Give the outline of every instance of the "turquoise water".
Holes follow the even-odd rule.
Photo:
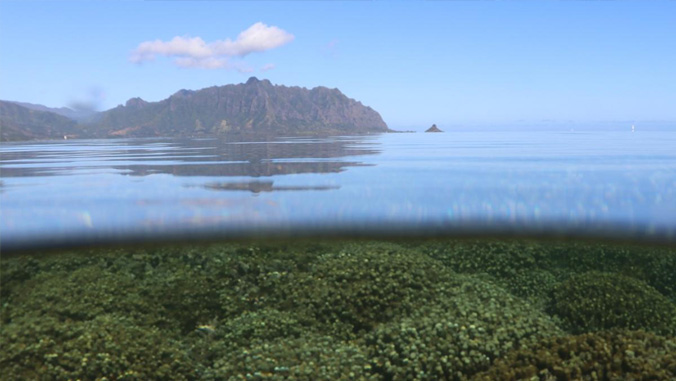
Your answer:
[[[354,235],[425,234],[460,235],[481,233],[588,235],[672,241],[676,235],[676,132],[667,128],[632,132],[628,127],[583,130],[557,129],[459,129],[441,134],[391,134],[368,136],[311,138],[263,138],[241,141],[222,139],[135,139],[10,143],[1,145],[0,185],[2,247],[6,249],[126,241],[285,235]]]

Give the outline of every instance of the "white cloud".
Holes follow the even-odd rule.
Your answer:
[[[180,67],[187,68],[193,67],[194,68],[210,69],[231,68],[231,66],[226,58],[207,57],[205,58],[183,57],[179,57],[174,60],[175,64]]]
[[[276,67],[275,64],[270,63],[265,65],[260,69],[263,72],[271,70],[275,68]]]
[[[228,58],[235,57],[242,57],[255,52],[261,52],[282,46],[290,42],[294,39],[293,35],[275,26],[271,26],[258,22],[239,34],[236,40],[227,39],[207,43],[199,37],[184,37],[178,36],[169,41],[163,41],[159,40],[142,42],[137,47],[130,55],[129,60],[135,63],[141,63],[155,60],[157,56],[175,57],[174,63],[181,67],[191,67],[209,69],[232,68],[244,72],[251,72],[251,68],[228,64]]]
[[[258,52],[272,49],[281,46],[290,42],[294,39],[293,35],[275,26],[268,26],[260,22],[258,22],[239,34],[236,40],[232,41],[228,39],[224,41],[217,41],[212,44],[216,52],[221,55],[236,56],[242,57],[254,52]]]
[[[137,63],[154,60],[156,55],[173,56],[179,56],[197,58],[205,58],[213,55],[211,50],[203,40],[198,37],[192,38],[176,36],[170,41],[166,42],[159,40],[142,42],[133,52],[130,57],[131,61]]]

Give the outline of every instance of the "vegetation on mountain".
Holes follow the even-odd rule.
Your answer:
[[[0,101],[0,141],[32,140],[41,139],[62,139],[66,136],[76,136],[80,134],[80,130],[76,126],[76,121],[51,112],[34,110],[19,105],[12,102]]]
[[[178,136],[185,137],[232,134],[248,135],[259,134],[307,135],[326,134],[358,134],[390,131],[376,111],[344,95],[337,89],[318,87],[311,89],[273,85],[267,80],[262,80],[252,77],[246,83],[208,88],[196,91],[181,90],[164,100],[157,102],[148,102],[138,98],[132,98],[123,105],[79,121],[77,128],[75,119],[63,118],[63,109],[52,109],[38,105],[3,102],[2,116],[3,140],[55,139],[71,134],[88,138]]]
[[[72,108],[66,107],[53,108],[38,104],[34,104],[25,102],[11,102],[32,110],[51,112],[79,122],[89,121],[93,119],[98,112],[94,108],[92,105],[84,104],[76,105]]]
[[[274,86],[267,80],[262,80],[252,77],[244,84],[211,87],[197,91],[181,90],[161,102],[147,102],[139,98],[130,99],[126,104],[103,113],[100,121],[93,126],[92,132],[101,136],[179,136],[216,135],[230,133],[270,133],[293,134],[386,132],[388,128],[377,112],[342,94],[339,90],[319,87],[310,90],[298,87]]]

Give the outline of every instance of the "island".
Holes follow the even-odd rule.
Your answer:
[[[425,131],[427,133],[438,133],[443,132],[443,131],[439,129],[436,125],[437,124],[433,124],[430,128]]]
[[[67,109],[50,109],[44,106],[16,102],[0,101],[0,141],[22,140],[78,138],[159,137],[193,137],[234,134],[312,135],[359,134],[391,132],[378,112],[356,100],[349,98],[339,90],[324,87],[306,88],[274,85],[268,80],[252,77],[245,83],[216,86],[198,90],[180,90],[166,99],[156,102],[148,102],[138,97],[129,99],[125,104],[78,120],[68,117]]]

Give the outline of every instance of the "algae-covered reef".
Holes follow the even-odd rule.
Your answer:
[[[41,379],[124,380],[175,379],[193,380],[282,379],[464,380],[469,379],[676,379],[676,250],[670,248],[623,246],[605,244],[536,241],[440,240],[416,242],[348,241],[259,242],[163,247],[123,248],[2,256],[0,270],[0,368],[5,380]]]

